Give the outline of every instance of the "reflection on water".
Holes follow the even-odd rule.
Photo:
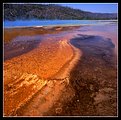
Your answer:
[[[102,36],[108,38],[110,38],[115,45],[115,47],[114,51],[117,57],[118,47],[118,34],[117,36],[118,32],[118,27],[117,23],[113,24],[102,25],[90,26],[84,26],[79,28],[81,29],[78,29],[79,34],[82,33],[80,34],[91,35],[95,35]]]

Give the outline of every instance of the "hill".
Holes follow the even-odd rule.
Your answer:
[[[84,11],[77,9],[75,9],[67,7],[63,7],[58,5],[50,4],[46,5],[40,4],[4,4],[4,19],[7,20],[15,20],[19,19],[23,20],[34,19],[53,19],[68,20],[72,19],[73,21],[73,19],[80,20],[96,20],[101,19],[99,20],[103,19],[101,20],[108,19],[117,19],[117,14],[115,13],[95,13]]]

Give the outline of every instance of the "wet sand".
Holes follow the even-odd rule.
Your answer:
[[[117,114],[117,70],[114,58],[115,58],[115,56],[113,52],[113,50],[115,46],[111,41],[111,40],[100,36],[80,35],[80,37],[75,38],[71,40],[71,42],[74,46],[79,48],[83,52],[83,56],[81,58],[77,63],[73,70],[71,71],[69,81],[70,84],[64,89],[63,88],[62,94],[60,98],[57,102],[57,103],[62,105],[57,106],[55,102],[54,106],[49,111],[44,114],[46,116],[98,116],[116,116]],[[57,110],[55,110],[59,107],[61,110],[57,112]]]
[[[83,34],[83,33],[79,27],[57,27],[55,28],[47,28],[52,32],[48,33],[48,32],[41,36],[36,37],[35,35],[38,35],[39,27],[36,32],[37,34],[33,33],[35,39],[39,39],[35,44],[29,39],[25,35],[26,40],[18,46],[17,45],[21,40],[18,42],[14,42],[7,43],[9,49],[5,48],[5,56],[13,55],[12,57],[6,58],[4,64],[4,112],[5,116],[84,116],[94,116],[92,115],[103,116],[103,115],[110,116],[108,115],[114,116],[118,113],[116,112],[117,108],[117,82],[116,80],[117,76],[116,74],[117,70],[115,60],[114,61],[115,56],[113,53],[115,46],[110,39],[95,35],[90,36]],[[29,32],[24,32],[20,34],[28,35]],[[15,31],[16,37],[15,35],[16,40],[19,40],[16,36],[18,36],[18,32],[17,35]],[[29,28],[25,29],[25,30],[29,31]],[[15,49],[18,49],[17,54]],[[17,30],[22,30],[21,28]],[[12,44],[15,43],[15,46]],[[24,49],[22,50],[23,45]]]

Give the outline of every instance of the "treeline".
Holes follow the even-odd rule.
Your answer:
[[[75,9],[67,7],[63,7],[58,5],[50,4],[46,5],[42,4],[4,4],[4,19],[7,20],[14,20],[19,19],[23,20],[34,19],[53,19],[68,20],[73,19],[82,20],[103,19],[101,20],[106,19],[117,19],[117,14],[115,13],[93,13],[84,11],[77,9]]]

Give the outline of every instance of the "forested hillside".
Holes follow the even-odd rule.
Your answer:
[[[28,19],[26,20],[31,19],[53,19],[68,20],[73,19],[82,20],[82,19],[84,20],[95,19],[93,20],[98,19],[117,19],[117,14],[115,13],[93,13],[85,11],[84,11],[77,9],[73,9],[68,7],[64,7],[57,5],[51,4],[47,5],[39,4],[4,4],[4,19],[6,20],[10,20],[23,19],[21,20]]]

